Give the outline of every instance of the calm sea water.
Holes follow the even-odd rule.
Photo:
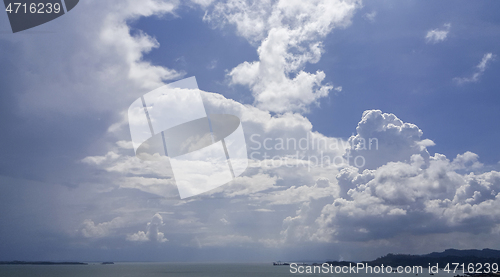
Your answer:
[[[294,274],[290,273],[290,267],[286,266],[273,266],[270,264],[201,264],[179,263],[117,263],[113,265],[90,264],[88,265],[0,265],[0,276],[3,277],[104,277],[157,277],[161,276],[178,277],[251,277],[260,276],[264,277],[297,276],[310,276],[313,274]],[[314,274],[314,276],[356,276],[360,277],[369,276],[379,276],[383,277],[388,276],[396,277],[401,276],[408,277],[417,275],[413,274],[373,274],[359,273],[357,274]],[[454,275],[441,272],[434,275],[435,277],[444,276],[449,277]],[[417,276],[431,276],[424,268],[424,273]]]

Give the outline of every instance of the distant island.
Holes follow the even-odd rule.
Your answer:
[[[39,261],[0,261],[0,265],[88,265],[87,263],[77,262],[57,262]]]
[[[473,249],[467,250],[448,249],[442,252],[435,252],[423,255],[393,254],[391,253],[371,261],[365,261],[361,262],[371,266],[389,265],[394,267],[401,266],[421,266],[426,268],[430,265],[440,264],[444,265],[454,263],[466,264],[471,263],[489,263],[491,264],[496,263],[500,265],[500,250],[486,249],[480,250]],[[341,266],[348,265],[356,262],[342,261],[328,261],[327,263],[335,266],[337,265]]]
[[[434,252],[422,255],[394,254],[391,253],[371,261],[354,262],[348,261],[328,261],[325,263],[335,266],[348,266],[352,264],[362,263],[371,266],[380,266],[382,265],[395,267],[400,266],[420,266],[427,269],[430,264],[432,266],[437,264],[442,265],[457,263],[461,264],[478,263],[484,264],[487,263],[491,264],[495,263],[500,265],[500,250],[495,250],[486,248],[481,250],[474,249],[466,250],[448,249],[442,252]],[[273,265],[291,265],[287,262],[274,262]],[[311,265],[320,265],[323,263],[314,263]],[[304,265],[306,263],[300,263]]]

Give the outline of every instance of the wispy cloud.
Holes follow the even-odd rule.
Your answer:
[[[443,28],[439,28],[428,31],[426,37],[425,36],[427,43],[433,43],[433,44],[441,42],[445,40],[446,39],[451,27],[451,23],[447,23],[443,25]]]
[[[471,77],[461,77],[463,78],[457,77],[453,79],[453,80],[457,82],[458,84],[462,84],[466,83],[475,82],[479,81],[480,76],[484,73],[489,62],[493,60],[496,56],[495,54],[491,53],[485,53],[481,61],[476,67],[476,69],[474,73]]]
[[[376,17],[377,13],[376,11],[373,11],[369,13],[365,13],[363,16],[364,18],[370,22],[374,22]]]
[[[205,67],[210,70],[211,70],[216,68],[218,64],[218,60],[216,59],[213,60]]]

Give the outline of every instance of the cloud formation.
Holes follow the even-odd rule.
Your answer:
[[[371,246],[400,247],[404,251],[412,251],[415,244],[426,242],[428,249],[455,247],[458,241],[463,248],[494,244],[500,231],[499,198],[499,173],[482,164],[476,154],[468,151],[453,158],[429,153],[429,147],[434,145],[415,124],[405,122],[393,114],[371,109],[364,112],[353,136],[346,141],[313,131],[313,125],[305,116],[290,112],[303,111],[329,93],[333,86],[324,82],[324,73],[306,73],[304,67],[319,60],[323,52],[321,43],[333,29],[348,26],[352,15],[361,6],[358,1],[244,1],[214,2],[210,0],[195,0],[199,5],[208,9],[205,20],[216,25],[233,25],[238,33],[258,48],[259,61],[241,63],[230,71],[228,77],[232,83],[248,86],[254,94],[257,107],[239,104],[218,94],[203,93],[207,112],[234,114],[242,119],[252,160],[247,172],[233,182],[195,198],[179,200],[167,159],[160,163],[141,161],[134,156],[128,132],[126,118],[109,128],[105,138],[89,139],[98,146],[91,155],[81,149],[77,170],[85,176],[70,176],[78,184],[70,188],[52,184],[31,184],[23,190],[13,180],[3,180],[1,191],[4,216],[11,221],[38,213],[36,226],[1,231],[6,243],[15,231],[28,235],[17,235],[18,241],[34,238],[27,230],[37,228],[38,234],[56,234],[59,241],[69,241],[73,251],[83,253],[82,249],[106,249],[118,255],[128,249],[136,259],[138,251],[153,246],[167,253],[180,249],[202,253],[203,248],[244,251],[243,260],[251,250],[270,255],[274,249],[302,252],[308,246],[315,250],[347,248],[364,253]],[[184,73],[143,60],[144,54],[159,46],[154,37],[130,28],[130,21],[147,16],[175,15],[179,1],[119,1],[95,1],[80,7],[96,17],[72,17],[88,29],[70,24],[64,33],[72,37],[58,38],[54,44],[27,36],[19,41],[20,69],[32,68],[20,94],[22,106],[31,113],[54,112],[58,114],[94,116],[95,111],[115,112],[125,107],[140,94]],[[364,165],[359,168],[351,164],[312,166],[307,157],[323,156],[347,158],[363,157]],[[340,146],[334,149],[278,147],[281,139],[305,140],[310,147],[313,138]],[[471,82],[476,82],[496,55],[488,52],[479,64]],[[447,35],[432,33],[429,43],[444,41]],[[201,66],[216,70],[225,65],[220,62],[205,63]],[[57,60],[35,59],[40,51]],[[286,160],[294,166],[275,165]],[[253,134],[260,145],[249,139]],[[75,50],[61,52],[58,47]],[[62,76],[56,80],[48,77]]]
[[[144,17],[173,15],[180,4],[178,1],[164,1],[148,0],[139,2],[128,0],[94,1],[90,4],[81,4],[77,6],[78,11],[60,21],[54,34],[50,36],[23,36],[22,38],[4,37],[7,41],[18,45],[19,50],[11,53],[19,68],[30,68],[32,73],[20,72],[16,75],[22,80],[17,80],[15,87],[21,111],[28,114],[46,115],[52,113],[79,116],[90,111],[114,113],[117,107],[125,107],[141,92],[146,92],[159,86],[165,81],[181,77],[185,73],[143,60],[143,55],[160,46],[157,40],[142,31],[132,32],[128,22]]]
[[[483,57],[479,64],[475,67],[475,71],[471,77],[457,77],[452,80],[456,81],[459,85],[463,84],[468,83],[473,83],[478,82],[480,77],[484,72],[486,69],[488,64],[495,59],[496,55],[492,53],[485,53]]]
[[[352,0],[276,1],[255,1],[251,3],[247,1],[230,0],[218,3],[203,18],[216,26],[223,26],[227,24],[235,25],[238,34],[254,44],[258,45],[259,61],[245,62],[232,69],[228,74],[232,84],[247,85],[252,91],[257,107],[266,110],[279,113],[290,111],[306,112],[309,105],[326,96],[333,87],[329,84],[323,84],[325,77],[324,72],[320,71],[313,73],[302,71],[306,64],[319,62],[322,52],[322,40],[334,29],[348,26],[354,13],[361,5],[360,1]]]
[[[495,171],[480,173],[469,172],[477,161],[478,156],[469,152],[450,161],[444,155],[436,154],[426,162],[420,154],[412,155],[410,162],[394,162],[388,163],[374,170],[366,170],[361,173],[351,168],[344,169],[337,177],[338,181],[350,188],[347,193],[347,197],[338,199],[323,208],[320,216],[317,221],[319,225],[318,238],[329,240],[366,241],[391,238],[407,233],[415,235],[460,232],[476,234],[494,232],[500,221],[500,214],[495,210],[500,203],[500,173]],[[457,168],[464,170],[470,173],[460,173]],[[465,156],[468,164],[463,166]]]
[[[375,22],[376,17],[377,15],[377,11],[373,11],[369,13],[365,13],[363,16],[363,18],[364,18],[368,21],[372,23]]]
[[[416,241],[424,235],[433,238],[452,232],[460,236],[476,234],[490,235],[500,228],[500,214],[491,211],[495,209],[500,188],[500,172],[487,171],[475,153],[467,152],[450,159],[439,153],[431,155],[427,148],[434,145],[434,141],[424,138],[423,131],[414,124],[404,122],[395,115],[377,110],[369,110],[364,112],[353,136],[346,143],[348,149],[333,152],[345,159],[349,156],[362,156],[367,163],[361,168],[346,163],[341,167],[327,166],[308,168],[304,167],[264,166],[265,157],[258,155],[244,175],[230,183],[197,198],[189,199],[180,203],[186,209],[192,211],[193,219],[172,222],[173,230],[183,229],[187,221],[192,227],[192,246],[203,247],[212,247],[261,245],[272,248],[304,243],[335,243],[395,241],[406,235],[414,236]],[[271,139],[282,137],[304,137],[312,127],[305,117],[288,114],[272,117],[266,112],[251,106],[245,106],[216,94],[203,93],[208,111],[235,114],[241,118],[247,132]],[[85,162],[120,175],[113,182],[123,189],[136,189],[161,196],[175,194],[175,187],[162,167],[153,169],[148,165],[140,164],[135,157],[108,155],[86,158]],[[212,215],[204,220],[200,208],[206,199],[223,199],[228,208],[223,216]],[[263,214],[271,219],[265,234],[255,229],[250,230],[245,227],[256,214]],[[141,231],[128,236],[128,240],[144,241],[149,238],[147,232]],[[269,148],[270,154],[286,156],[290,152]],[[165,190],[146,188],[149,183],[166,188]],[[318,148],[304,151],[310,154],[318,154]],[[442,242],[451,247],[453,242]]]
[[[364,161],[362,168],[373,169],[377,168],[389,162],[398,161],[409,161],[412,154],[420,154],[426,161],[429,157],[426,147],[435,145],[430,139],[422,139],[423,132],[416,125],[409,123],[405,123],[393,114],[383,113],[379,110],[368,110],[363,113],[362,118],[356,129],[357,135],[349,137],[349,145],[352,145],[347,151],[345,155],[346,159],[353,159],[358,156],[362,156]],[[358,161],[357,164],[361,165],[362,161]]]
[[[445,23],[442,28],[438,28],[428,31],[425,38],[427,43],[431,43],[435,44],[444,41],[447,37],[451,27],[451,23]]]
[[[159,228],[164,225],[162,216],[157,212],[153,217],[150,222],[147,223],[147,232],[142,231],[138,231],[138,232],[127,236],[127,240],[131,241],[142,242],[150,241],[162,243],[169,241],[165,237],[163,232],[160,231]]]
[[[106,237],[112,235],[114,231],[119,228],[124,227],[124,222],[123,218],[117,217],[108,222],[104,222],[96,224],[92,220],[88,219],[83,222],[81,232],[82,235],[87,238],[101,238]]]
[[[309,166],[309,156],[315,164],[310,165],[314,167],[321,166],[321,159],[332,161],[336,160],[339,164],[343,164],[343,158],[348,142],[335,138],[330,138],[313,131],[311,122],[301,115],[288,113],[281,115],[272,116],[269,112],[260,110],[250,105],[243,105],[233,100],[225,98],[219,94],[202,92],[206,109],[209,114],[230,114],[238,116],[241,120],[246,136],[248,154],[250,158],[250,168],[274,168],[285,161],[294,167],[299,167],[305,171],[311,170]],[[162,196],[169,195],[173,197],[177,194],[168,158],[157,161],[144,161],[132,156],[133,152],[128,149],[130,143],[123,141],[118,141],[110,151],[103,155],[85,157],[82,162],[86,164],[118,175],[113,182],[123,188],[133,188]],[[266,190],[274,186],[277,179],[274,175],[263,172],[255,172],[250,176],[243,176],[232,182],[232,186],[223,190],[225,197],[234,197]],[[324,162],[324,167],[332,164]],[[360,148],[359,153],[364,152]]]

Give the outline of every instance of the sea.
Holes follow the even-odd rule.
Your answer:
[[[325,273],[307,274],[291,273],[291,266],[274,266],[270,263],[262,264],[242,264],[202,263],[117,263],[108,265],[104,265],[97,263],[90,263],[87,265],[0,265],[0,277],[158,277],[162,276],[177,277],[252,277],[259,276],[266,277],[295,276],[339,276],[346,277],[355,276],[359,277],[370,276],[390,276],[395,277],[402,276],[406,277],[415,276],[430,276],[429,272],[424,268],[424,272],[417,275],[413,273],[377,273],[367,273],[363,272],[353,273]],[[449,277],[457,275],[457,273],[446,273],[441,270],[432,277],[448,276]]]

